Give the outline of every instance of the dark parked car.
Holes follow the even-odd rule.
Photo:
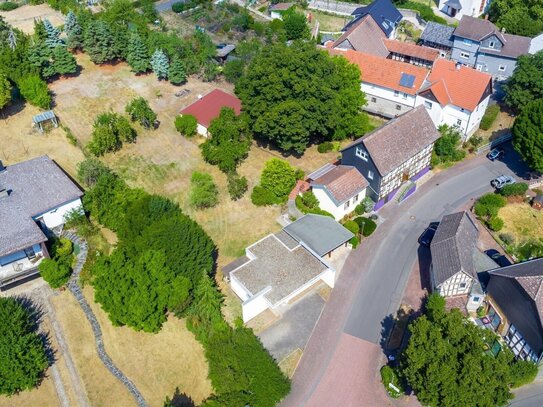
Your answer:
[[[507,185],[515,183],[516,181],[512,176],[506,175],[501,175],[491,181],[491,185],[496,189],[500,189]]]
[[[505,153],[505,151],[501,148],[496,148],[492,150],[486,156],[492,161],[496,160],[503,157]]]
[[[429,247],[432,241],[436,231],[439,224],[439,222],[432,222],[421,235],[419,238],[419,244],[420,244],[426,247]]]
[[[485,254],[493,260],[501,267],[505,267],[511,265],[511,263],[506,256],[494,249],[490,249],[485,251]]]

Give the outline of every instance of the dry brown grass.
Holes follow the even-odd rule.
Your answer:
[[[60,406],[55,388],[53,383],[53,379],[49,377],[49,371],[46,372],[47,376],[40,385],[39,387],[30,391],[25,391],[11,397],[0,396],[0,407],[16,407],[39,406]]]
[[[526,203],[511,203],[499,210],[498,216],[504,220],[504,226],[500,233],[501,234],[510,234],[514,236],[516,242],[521,242],[535,238],[537,239],[543,236],[543,212],[535,209]]]
[[[4,18],[6,22],[14,27],[18,28],[27,34],[32,34],[34,31],[34,20],[36,19],[40,20],[47,19],[55,26],[59,26],[64,24],[64,16],[59,12],[53,9],[48,4],[40,4],[38,5],[25,5],[11,11],[0,11],[0,16]]]
[[[492,125],[490,129],[486,131],[481,129],[478,129],[475,134],[475,135],[483,138],[483,144],[490,142],[490,141],[510,133],[512,127],[514,123],[514,116],[508,111],[502,108]]]
[[[304,352],[300,349],[296,349],[290,354],[278,363],[280,368],[287,377],[292,378],[302,356]]]

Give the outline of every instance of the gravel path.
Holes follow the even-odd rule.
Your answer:
[[[96,317],[85,298],[78,283],[79,277],[87,256],[88,250],[86,242],[80,239],[76,234],[71,231],[65,231],[62,236],[67,238],[80,247],[80,251],[77,257],[77,262],[74,268],[72,276],[68,284],[68,288],[72,293],[78,302],[90,323],[94,334],[97,351],[100,358],[106,367],[117,379],[121,381],[133,396],[140,407],[147,407],[148,405],[142,395],[131,380],[116,366],[107,353],[104,347],[101,329]]]

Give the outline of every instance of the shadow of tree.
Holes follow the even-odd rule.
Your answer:
[[[195,403],[191,397],[184,393],[179,392],[181,391],[177,387],[171,399],[167,397],[163,407],[195,407]]]

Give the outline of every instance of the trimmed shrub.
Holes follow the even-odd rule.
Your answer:
[[[20,6],[16,3],[9,1],[5,1],[7,2],[0,3],[0,11],[11,11],[19,7]]]
[[[69,239],[65,238],[60,238],[53,243],[51,251],[52,258],[63,258],[72,254],[73,252],[73,243]]]
[[[497,117],[497,116],[500,111],[500,109],[499,105],[496,104],[488,106],[480,124],[480,128],[483,130],[489,130],[492,125]]]
[[[251,200],[254,205],[259,206],[263,206],[277,204],[281,203],[281,200],[276,197],[275,194],[259,185],[258,185],[253,188],[251,195]]]
[[[48,88],[46,82],[41,79],[38,75],[31,75],[23,77],[17,84],[20,93],[26,101],[33,105],[43,109],[49,109],[51,105],[51,96]]]
[[[355,236],[351,238],[349,242],[352,246],[353,249],[355,249],[359,246],[360,242],[360,240],[358,236]]]
[[[376,229],[377,225],[372,219],[364,217],[358,217],[353,220],[358,224],[363,236],[366,237],[370,236]]]
[[[240,199],[244,195],[248,188],[248,182],[246,177],[235,174],[229,174],[227,178],[228,187],[228,191],[231,198],[233,201]]]
[[[357,215],[361,215],[365,213],[365,209],[363,205],[362,204],[358,204],[355,208],[354,211]]]
[[[492,216],[487,222],[488,227],[492,230],[496,232],[500,231],[503,227],[504,226],[504,222],[503,219],[497,216]]]
[[[386,390],[390,397],[395,398],[399,398],[403,393],[403,388],[395,371],[390,366],[386,365],[380,369],[382,382]],[[397,391],[389,385],[391,384],[400,390]]]
[[[349,220],[344,223],[343,226],[354,234],[355,234],[355,236],[359,234],[360,228],[357,222],[353,221],[354,220]]]
[[[503,196],[521,196],[525,195],[528,189],[528,185],[525,183],[513,183],[515,184],[510,184],[505,186],[499,190],[499,194]]]
[[[537,365],[531,362],[522,360],[518,360],[518,361],[510,366],[510,373],[511,387],[516,388],[530,383],[534,381],[537,375],[538,369]]]
[[[175,120],[175,127],[178,132],[187,137],[191,137],[195,135],[197,130],[197,120],[194,116],[190,115],[178,115]]]
[[[317,149],[319,153],[327,153],[334,150],[334,145],[332,142],[328,141],[326,142],[324,142],[318,145]]]
[[[482,217],[493,217],[497,216],[498,210],[506,205],[506,200],[503,196],[493,193],[489,193],[482,196],[477,202],[474,207],[475,215]]]
[[[312,209],[319,208],[319,202],[318,200],[312,191],[307,191],[301,195],[301,199],[304,205],[307,207]]]
[[[302,196],[298,195],[295,200],[296,204],[296,206],[302,213],[307,214],[316,214],[320,215],[327,216],[334,218],[334,216],[330,213],[321,209],[317,206],[311,207],[305,205]],[[312,193],[310,194],[314,196]]]
[[[44,259],[39,265],[40,274],[45,281],[53,288],[58,288],[64,285],[69,279],[72,272],[70,266],[66,264],[53,259]]]

